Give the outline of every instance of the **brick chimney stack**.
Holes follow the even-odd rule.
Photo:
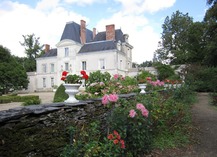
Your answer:
[[[81,44],[85,44],[86,42],[86,22],[83,20],[81,20],[80,23],[80,34]]]
[[[50,48],[50,45],[48,44],[44,44],[45,48],[45,53],[49,52]]]
[[[106,25],[106,40],[115,40],[115,25],[113,24],[111,25]]]
[[[93,40],[95,38],[96,34],[96,28],[93,28]]]

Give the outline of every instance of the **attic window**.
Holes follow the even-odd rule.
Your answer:
[[[65,57],[68,57],[69,55],[69,48],[67,46],[65,49]]]

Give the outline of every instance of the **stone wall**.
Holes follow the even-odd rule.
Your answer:
[[[55,103],[43,105],[34,105],[25,107],[21,107],[8,110],[4,111],[0,111],[0,157],[51,157],[55,157],[59,156],[63,149],[70,141],[69,130],[68,132],[69,127],[81,124],[87,123],[91,120],[98,119],[105,121],[106,114],[108,109],[104,107],[101,103],[101,99],[97,99],[93,100],[83,101],[72,105],[63,103]],[[136,94],[128,94],[119,96],[127,99],[132,98]]]

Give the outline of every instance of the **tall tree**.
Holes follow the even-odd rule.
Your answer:
[[[26,72],[22,66],[18,63],[16,61],[11,55],[9,50],[6,48],[0,45],[0,92],[5,93],[6,93],[11,90],[14,90],[26,88],[28,87],[28,80]]]
[[[216,2],[217,4],[217,0],[207,0],[207,4],[210,5],[214,5]]]
[[[186,49],[186,35],[187,37],[189,27],[192,25],[193,21],[192,17],[189,17],[188,14],[184,14],[178,11],[176,11],[176,12],[172,14],[171,19],[168,15],[166,18],[163,25],[162,26],[163,30],[162,35],[162,40],[160,44],[161,46],[156,52],[159,58],[160,56],[161,60],[170,60],[171,64],[180,64],[185,63],[187,59],[186,55],[188,51]]]
[[[25,47],[25,52],[27,56],[27,59],[24,59],[25,64],[26,71],[36,71],[36,58],[42,55],[43,53],[44,55],[44,51],[43,49],[44,45],[41,45],[39,41],[40,38],[39,37],[35,37],[35,34],[31,34],[29,35],[23,35],[24,41],[25,42],[20,42],[21,45]]]
[[[207,10],[204,19],[205,24],[206,22],[206,30],[205,35],[204,33],[206,43],[205,54],[205,63],[210,66],[217,66],[216,59],[217,61],[217,44],[216,46],[217,40],[217,0],[215,0],[211,1],[213,2],[209,1],[209,4],[212,4],[210,8]]]

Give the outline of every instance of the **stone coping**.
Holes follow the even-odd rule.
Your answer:
[[[46,104],[34,105],[19,107],[14,108],[12,109],[0,111],[0,124],[11,120],[15,120],[20,118],[24,116],[31,115],[35,115],[46,114],[48,113],[57,111],[61,109],[74,108],[78,108],[83,107],[89,104],[92,104],[96,102],[100,102],[101,103],[102,98],[98,98],[94,99],[91,99],[83,101],[84,100],[82,100],[77,103],[70,104],[63,102]],[[128,93],[130,94],[125,94],[117,95],[121,98],[128,98],[133,97],[137,94],[133,93]]]

